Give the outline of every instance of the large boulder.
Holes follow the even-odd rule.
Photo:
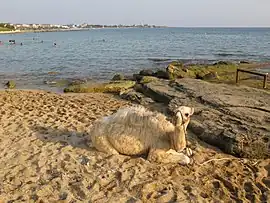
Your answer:
[[[71,85],[64,89],[64,92],[84,93],[93,93],[97,92],[102,93],[100,92],[107,93],[120,93],[120,92],[128,89],[133,87],[136,83],[135,81],[123,80],[125,81],[115,81],[107,83],[97,84],[89,83],[77,85]]]
[[[156,101],[168,104],[168,111],[172,113],[176,106],[185,105],[195,107],[195,112],[188,128],[200,139],[219,148],[225,152],[239,157],[256,158],[270,158],[270,92],[244,86],[236,86],[224,84],[216,84],[194,79],[184,78],[171,83],[165,80],[160,80],[143,85],[143,93]]]

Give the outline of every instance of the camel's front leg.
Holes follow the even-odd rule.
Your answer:
[[[161,149],[151,149],[149,152],[147,160],[162,163],[178,163],[182,165],[186,165],[190,163],[190,158],[183,153],[176,152],[175,150],[171,149],[168,151]]]

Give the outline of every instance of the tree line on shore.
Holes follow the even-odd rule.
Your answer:
[[[0,31],[10,31],[15,30],[15,27],[14,26],[7,23],[0,23]]]

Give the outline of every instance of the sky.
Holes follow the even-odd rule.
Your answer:
[[[96,24],[148,24],[163,25],[179,27],[266,27],[270,27],[270,0],[0,0],[0,22],[19,23],[38,23],[61,24],[79,24],[83,23]]]

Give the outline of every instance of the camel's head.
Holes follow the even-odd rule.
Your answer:
[[[185,106],[181,106],[177,108],[176,108],[175,112],[176,120],[176,125],[188,125],[189,121],[190,121],[190,117],[192,116],[194,112],[194,108]]]

